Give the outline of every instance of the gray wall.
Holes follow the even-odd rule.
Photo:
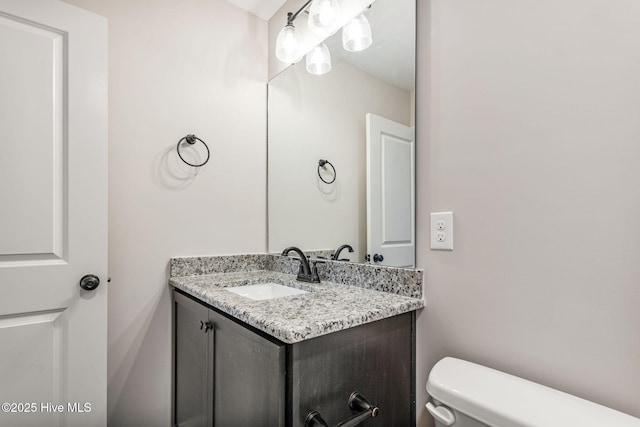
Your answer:
[[[420,314],[418,329],[418,425],[427,425],[425,384],[430,367],[442,356],[455,356],[503,370],[640,417],[640,184],[640,9],[637,1],[580,0],[520,2],[509,0],[419,0],[418,90],[417,94],[418,216],[418,263],[425,271],[427,308]],[[429,212],[453,210],[456,230],[455,252],[429,251]]]
[[[108,332],[108,393],[109,425],[120,427],[169,426],[171,405],[171,310],[167,278],[169,257],[176,256],[264,252],[265,248],[266,224],[266,127],[267,23],[223,1],[199,0],[68,0],[74,4],[107,17],[109,25],[109,269],[112,281],[109,285]],[[175,151],[177,140],[189,133],[195,133],[209,144],[212,160],[197,172],[180,162]]]

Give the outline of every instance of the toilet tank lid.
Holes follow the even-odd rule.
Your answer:
[[[470,362],[450,357],[446,357],[438,362],[430,372],[426,387],[429,394],[436,400],[477,420],[494,427],[567,426],[594,427],[610,426],[623,427],[640,427],[640,420],[618,411],[530,381]]]

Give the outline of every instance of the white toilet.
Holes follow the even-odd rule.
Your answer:
[[[494,427],[640,427],[640,419],[557,390],[479,365],[451,357],[447,357],[439,361],[430,372],[426,387],[433,400],[426,405],[428,410],[434,418],[436,426],[473,427],[489,426]]]

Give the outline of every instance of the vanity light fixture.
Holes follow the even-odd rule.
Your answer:
[[[308,28],[321,37],[331,35],[337,31],[337,23],[339,19],[340,11],[337,0],[307,0],[297,12],[287,14],[287,24],[279,33],[276,40],[276,56],[279,60],[288,64],[297,63],[303,56],[300,37],[294,25],[295,20],[301,12],[307,11],[309,17]],[[343,47],[348,51],[355,52],[368,48],[372,43],[372,36],[371,27],[365,15],[362,13],[344,26],[342,30]],[[309,73],[317,75],[325,74],[331,70],[331,57],[328,47],[323,42],[306,54],[306,68]]]
[[[309,9],[309,14],[308,23],[309,29],[318,35],[324,37],[335,33],[338,29],[337,24],[340,13],[340,9],[337,0],[313,0]]]
[[[331,69],[331,57],[330,52],[326,44],[322,43],[309,52],[306,56],[306,70],[310,73],[316,75],[320,75],[328,73]]]
[[[303,52],[301,52],[301,39],[293,23],[300,13],[308,7],[312,0],[308,0],[296,13],[288,12],[287,17],[287,23],[283,29],[278,34],[276,41],[276,57],[281,61],[290,64],[298,62],[302,57]]]
[[[293,23],[295,17],[290,11],[288,14],[288,20],[286,25],[279,33],[276,40],[276,57],[281,61],[290,64],[297,62],[301,59],[302,54],[300,45],[301,45],[300,37]]]
[[[350,52],[362,51],[372,45],[372,33],[370,24],[366,16],[362,13],[345,25],[342,30],[342,40],[344,49]]]

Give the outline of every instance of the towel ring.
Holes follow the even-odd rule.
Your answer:
[[[210,152],[208,147],[206,143],[195,135],[193,134],[189,134],[179,140],[177,146],[177,151],[178,155],[183,162],[190,166],[195,167],[200,167],[204,165],[209,161],[210,157]],[[180,145],[182,141],[186,141],[188,144],[193,145],[198,141],[203,144],[207,152],[207,157],[202,163],[198,164],[194,164],[190,163],[184,159],[180,152]]]
[[[331,184],[336,181],[337,173],[335,167],[327,160],[320,159],[318,164],[318,168],[317,170],[319,178],[325,183],[327,184]],[[333,179],[329,181],[326,180],[322,177],[320,169],[321,167],[324,168],[327,164],[330,166],[333,171]]]

